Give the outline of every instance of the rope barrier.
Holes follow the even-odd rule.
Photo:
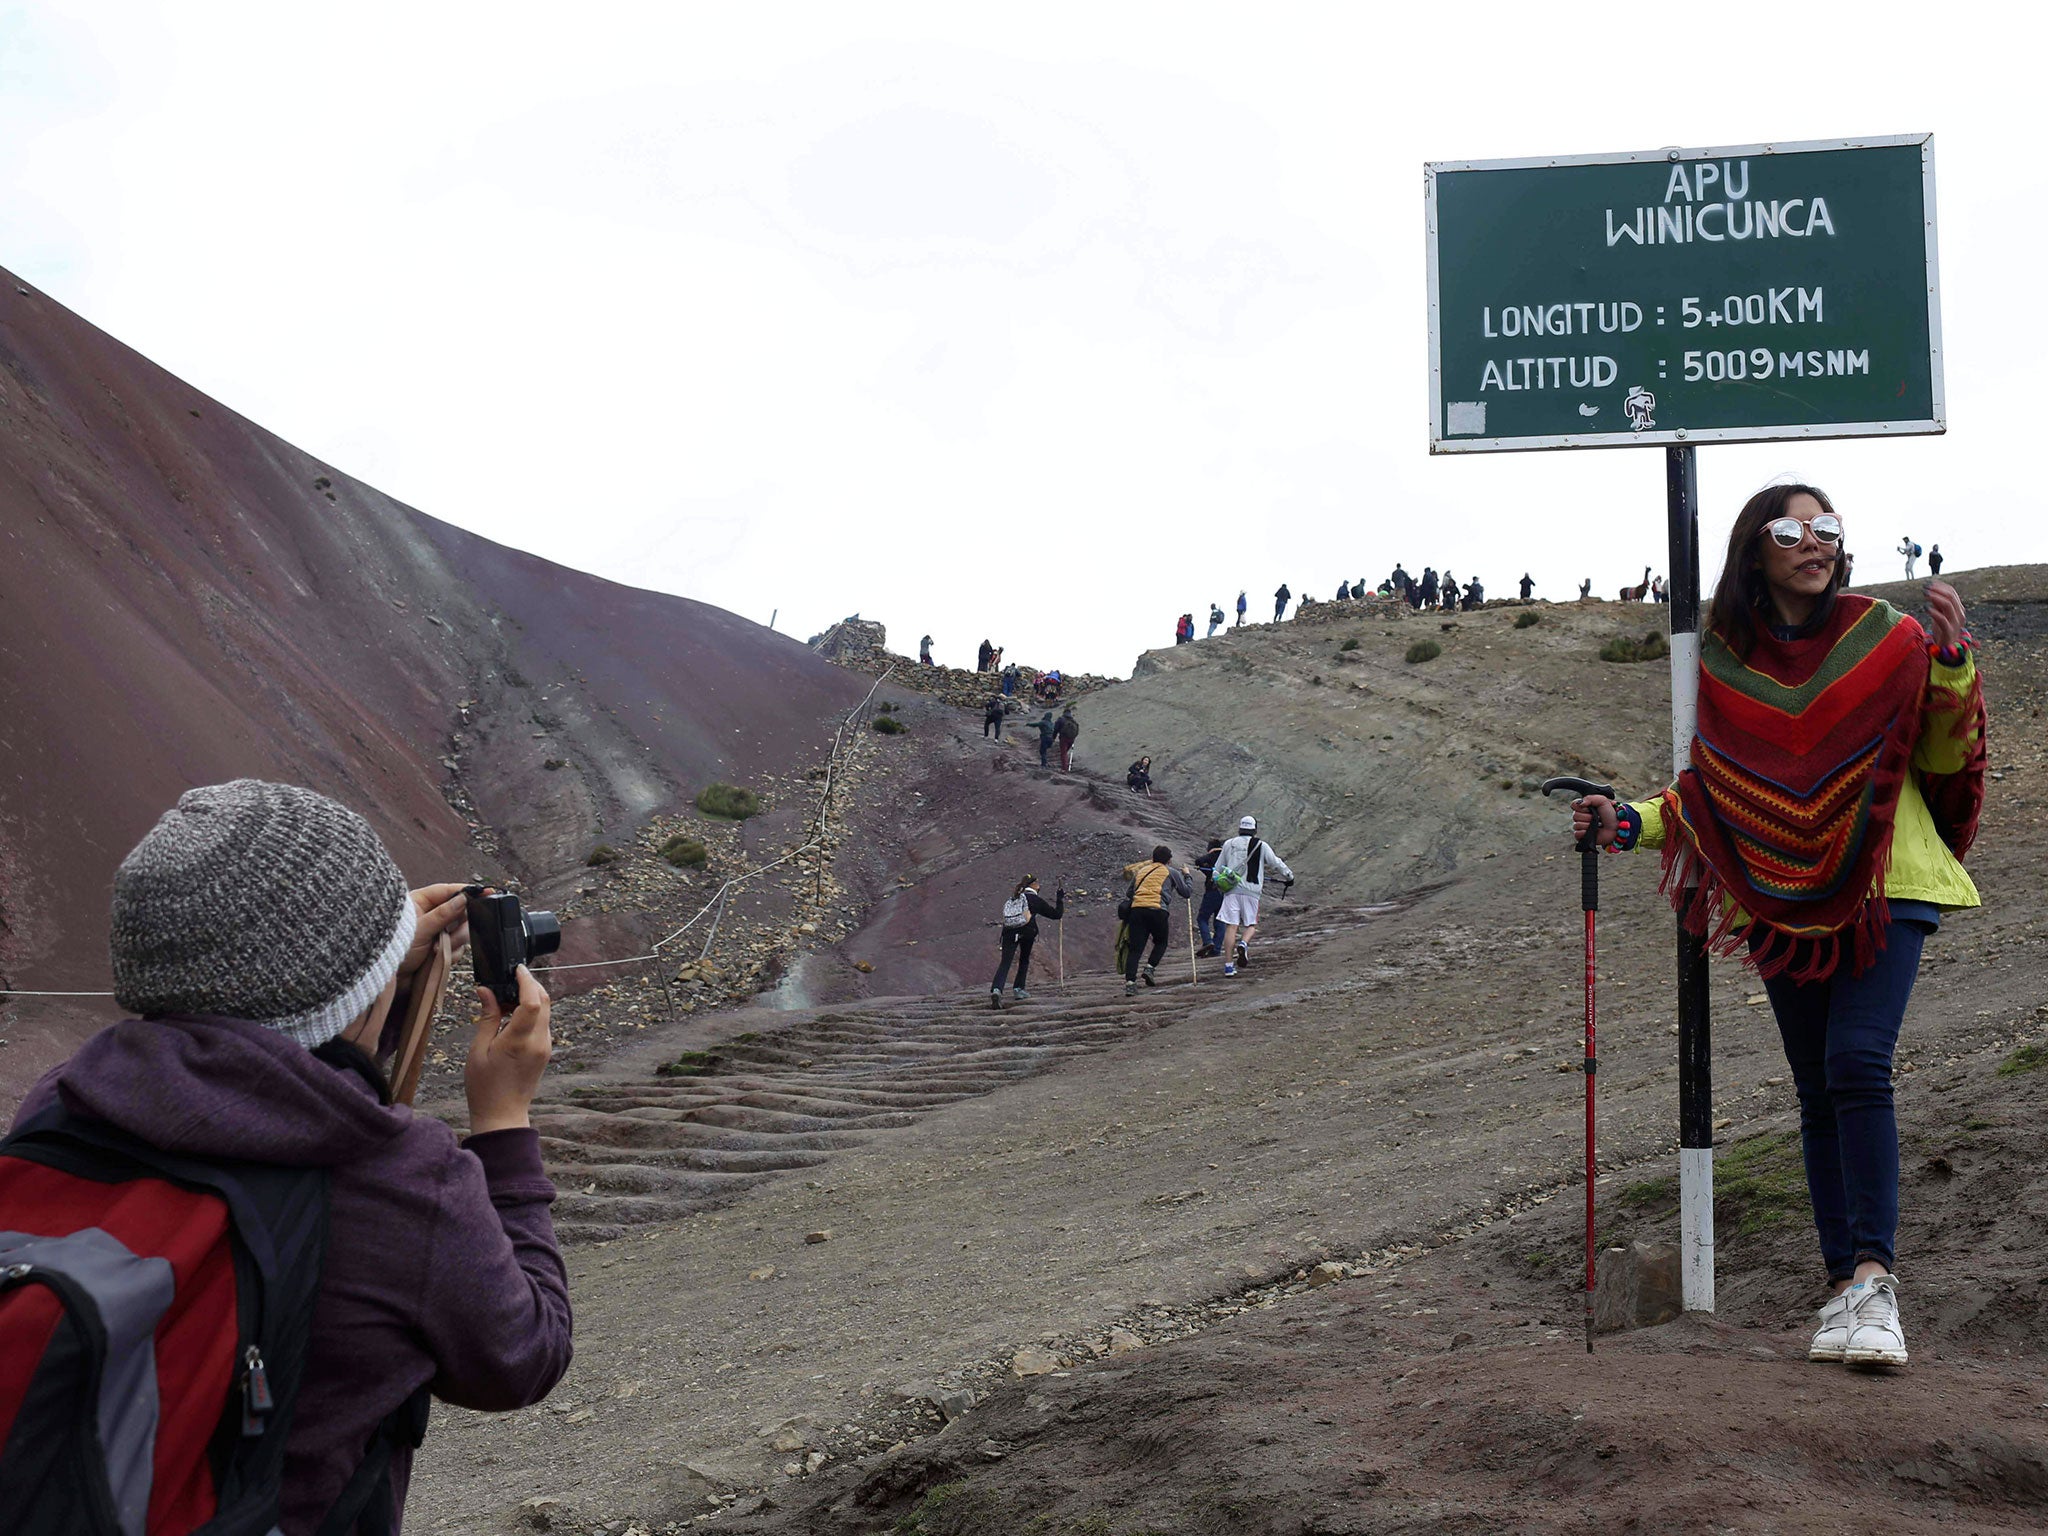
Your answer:
[[[650,953],[636,956],[546,967],[544,974],[670,959],[662,951],[717,908],[721,912],[709,931],[698,961],[708,957],[716,934],[726,896],[733,888],[781,866],[814,849],[822,849],[829,823],[830,804],[839,756],[853,722],[871,704],[881,685],[896,669],[893,664],[878,677],[863,700],[850,711],[837,728],[828,762],[817,817],[813,824],[810,840],[768,863],[728,879],[696,915],[652,946]],[[0,987],[0,1002],[15,997],[114,997],[112,991],[43,991]],[[822,870],[819,883],[822,890]]]

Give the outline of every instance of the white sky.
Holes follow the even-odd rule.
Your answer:
[[[941,660],[965,665],[984,634],[1032,664],[1125,672],[1139,649],[1170,642],[1174,616],[1249,589],[1256,618],[1277,584],[1328,597],[1341,579],[1434,563],[1506,595],[1525,567],[1552,598],[1665,569],[1662,454],[1654,450],[1428,457],[1423,161],[1935,131],[1950,432],[1944,440],[1703,447],[1699,462],[1710,549],[1749,490],[1785,472],[1830,489],[1869,576],[1907,527],[1959,567],[2048,558],[2031,456],[2048,330],[2037,280],[2047,199],[2037,123],[2047,26],[2034,11],[1861,5],[1675,7],[1046,4],[143,5],[0,6],[0,261],[184,378],[301,446],[433,515],[589,571],[710,601],[803,636],[858,608],[907,652],[929,630]]]

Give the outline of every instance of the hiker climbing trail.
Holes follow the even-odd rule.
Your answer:
[[[1107,973],[1070,976],[1065,995],[1042,989],[1029,1003],[992,1014],[983,991],[827,1008],[772,1031],[751,1031],[669,1060],[654,1071],[617,1069],[552,1086],[532,1110],[550,1172],[562,1191],[554,1207],[557,1232],[565,1242],[599,1241],[729,1204],[776,1175],[821,1165],[834,1154],[911,1124],[924,1112],[983,1095],[1175,1022],[1223,989],[1213,967],[1198,986],[1174,972],[1172,982],[1127,1000]],[[1359,927],[1385,908],[1342,908],[1291,912],[1273,940],[1258,946],[1258,970],[1281,973],[1331,936]]]

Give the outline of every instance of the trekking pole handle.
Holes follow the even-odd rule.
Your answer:
[[[1599,851],[1596,841],[1598,825],[1597,818],[1589,822],[1585,837],[1574,844],[1581,855],[1582,889],[1582,908],[1589,913],[1598,911],[1598,863]],[[1579,797],[1598,795],[1613,801],[1615,790],[1609,785],[1574,776],[1560,776],[1543,781],[1541,792],[1546,796],[1561,789]]]

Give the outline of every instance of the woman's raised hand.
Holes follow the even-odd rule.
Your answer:
[[[1931,579],[1927,585],[1928,609],[1928,625],[1933,642],[1939,647],[1951,649],[1960,647],[1965,627],[1964,607],[1959,594],[1953,586],[1938,579]]]

